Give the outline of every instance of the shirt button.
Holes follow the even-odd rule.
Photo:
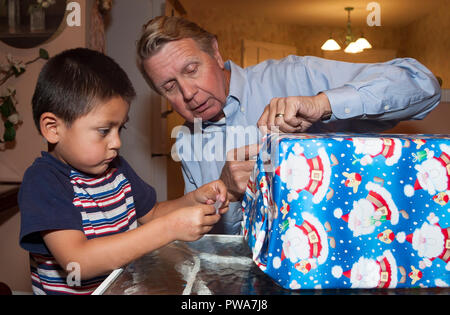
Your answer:
[[[389,105],[385,105],[384,108],[386,110],[387,110],[391,107]]]
[[[245,110],[242,106],[240,109],[242,113],[245,113]]]
[[[345,111],[346,114],[349,114],[351,112],[350,108],[346,107],[344,111]]]

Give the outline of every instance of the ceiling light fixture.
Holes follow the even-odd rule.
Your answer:
[[[346,7],[345,9],[347,12],[348,19],[347,20],[347,26],[345,40],[343,43],[346,47],[344,52],[349,53],[357,53],[361,52],[365,49],[369,49],[372,48],[371,44],[362,36],[355,41],[355,37],[352,32],[350,14],[350,12],[355,8],[351,7]],[[340,50],[341,46],[331,37],[321,46],[321,50],[332,51]]]

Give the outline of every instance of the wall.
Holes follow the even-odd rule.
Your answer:
[[[24,122],[17,131],[16,142],[12,148],[0,152],[0,181],[20,181],[26,168],[40,155],[40,150],[46,150],[46,145],[36,130],[32,117],[31,106],[31,101],[38,75],[45,61],[40,60],[26,67],[26,72],[18,78],[11,78],[6,85],[17,89],[17,108]],[[17,208],[0,213],[0,237],[1,241],[0,252],[0,281],[8,284],[13,291],[31,292],[31,288],[28,261],[28,254],[18,246],[18,239],[20,227],[20,215]],[[77,0],[81,7],[82,13],[80,27],[64,27],[59,34],[40,46],[48,51],[51,57],[64,49],[85,46],[87,29],[86,16],[86,6],[91,0]],[[0,63],[4,63],[7,54],[11,54],[18,60],[28,61],[35,58],[38,54],[39,47],[32,49],[19,49],[8,46],[0,41]],[[3,134],[3,129],[0,130]]]
[[[240,14],[231,13],[211,7],[194,6],[187,7],[187,18],[195,22],[202,27],[218,36],[220,52],[225,60],[232,59],[235,63],[241,64],[241,54],[242,40],[245,39],[297,46],[297,55],[309,55],[323,57],[323,52],[320,47],[332,33],[334,39],[345,37],[345,24],[340,28],[325,26],[303,26],[276,22],[267,18],[259,18],[248,15],[244,12]],[[375,49],[396,49],[396,57],[413,57],[430,69],[436,76],[440,76],[443,80],[442,89],[450,89],[450,60],[449,56],[450,46],[450,20],[449,16],[450,8],[450,0],[445,0],[440,8],[408,25],[401,27],[387,27],[383,26],[367,27],[353,27],[353,33],[357,36],[363,33]],[[422,121],[415,121],[403,122],[390,132],[407,133],[450,133],[447,121],[441,117],[450,117],[450,106],[446,103],[441,103],[432,114]],[[448,91],[444,91],[442,95],[448,95]],[[448,102],[448,96],[442,99]]]
[[[36,157],[40,155],[40,151],[46,150],[46,145],[43,140],[39,135],[34,125],[31,108],[31,100],[39,73],[45,61],[40,60],[28,66],[25,73],[17,78],[11,78],[6,84],[1,87],[3,89],[7,86],[16,88],[18,105],[17,109],[22,117],[23,123],[17,131],[16,142],[13,148],[4,151],[0,151],[0,180],[5,180],[20,181],[26,168],[33,162]],[[0,63],[5,63],[7,54],[11,54],[14,58],[25,62],[33,59],[38,56],[39,47],[46,49],[51,56],[65,49],[80,46],[84,46],[86,39],[84,15],[82,18],[82,23],[80,27],[65,27],[60,34],[43,44],[33,49],[19,49],[8,46],[0,41]],[[85,12],[86,0],[79,0],[83,14]],[[3,133],[3,128],[0,126],[0,132]]]
[[[405,42],[406,51],[407,55],[417,59],[429,68],[435,75],[439,76],[443,79],[443,83],[442,87],[446,89],[450,89],[450,16],[450,0],[445,0],[443,5],[439,9],[406,27],[407,36]]]
[[[106,33],[107,41],[106,53],[113,58],[124,68],[130,78],[137,93],[137,97],[131,106],[129,115],[130,120],[122,134],[122,144],[121,153],[144,180],[155,188],[159,201],[167,199],[166,174],[166,157],[152,157],[152,149],[158,148],[157,144],[165,140],[165,126],[161,124],[162,120],[160,119],[162,99],[150,89],[136,66],[136,42],[141,31],[142,25],[154,16],[162,14],[164,1],[160,0],[133,1],[121,0],[115,0]]]
[[[309,55],[322,57],[322,51],[320,48],[332,33],[334,39],[345,38],[345,24],[342,28],[325,26],[320,27],[312,26],[305,26],[282,23],[266,18],[260,18],[246,15],[245,12],[239,15],[221,11],[211,7],[189,7],[187,18],[193,21],[218,36],[220,50],[225,60],[230,59],[239,64],[241,63],[241,47],[243,39],[271,42],[272,43],[296,46],[298,55]],[[396,49],[401,56],[405,53],[402,49],[401,42],[405,32],[400,28],[389,28],[381,26],[382,27],[353,27],[353,33],[357,36],[363,33],[366,38],[372,43],[374,47],[380,48]]]
[[[309,55],[322,57],[321,45],[329,38],[330,34],[336,39],[343,38],[345,34],[345,24],[341,28],[325,26],[320,27],[314,26],[303,26],[276,22],[270,19],[251,16],[245,13],[238,14],[211,7],[187,6],[188,18],[218,36],[221,53],[225,59],[230,59],[237,63],[241,63],[241,44],[244,39],[296,46],[298,55]],[[448,56],[450,49],[450,20],[449,16],[450,8],[450,0],[443,0],[443,5],[438,9],[406,26],[400,27],[386,27],[382,26],[368,27],[353,27],[353,32],[357,37],[362,33],[376,49],[395,49],[398,57],[411,57],[415,58],[424,64],[434,73],[442,78],[444,82],[443,87],[448,89],[450,85],[450,60]],[[190,5],[189,1],[186,5]]]

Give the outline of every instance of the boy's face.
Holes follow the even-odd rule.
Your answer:
[[[128,119],[129,104],[120,97],[115,97],[106,102],[97,104],[88,114],[77,118],[69,128],[64,124],[60,127],[59,140],[52,154],[65,163],[83,172],[90,174],[97,175],[101,174],[107,170],[111,161],[117,156],[121,145],[120,132],[122,128]]]

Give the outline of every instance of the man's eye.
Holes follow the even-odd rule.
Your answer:
[[[163,87],[165,92],[169,92],[173,90],[174,90],[175,86],[175,83],[171,83],[169,84],[168,84]]]
[[[176,84],[176,82],[174,81],[170,81],[165,84],[161,86],[164,91],[164,92],[168,92],[174,89]]]
[[[196,65],[190,65],[186,68],[186,72],[190,74],[195,73],[197,72],[198,68],[198,66]]]

